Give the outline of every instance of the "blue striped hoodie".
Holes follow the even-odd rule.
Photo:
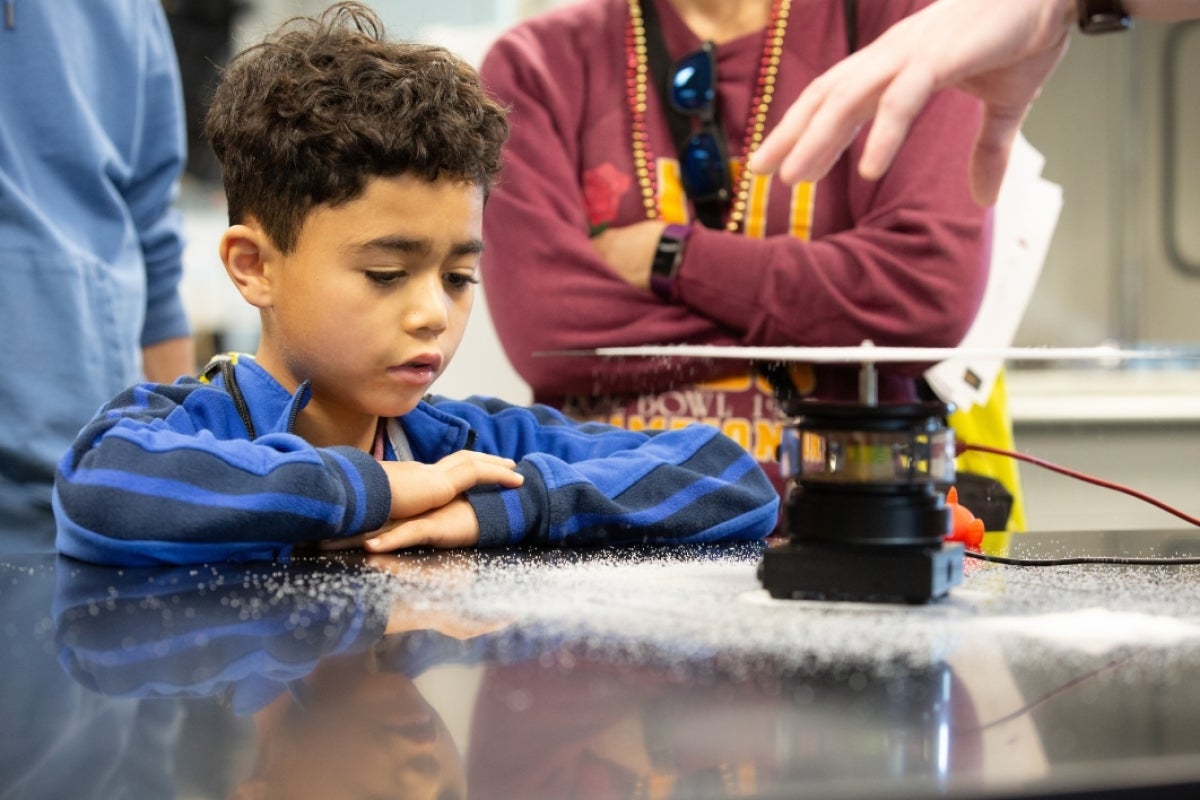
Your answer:
[[[369,454],[350,447],[314,447],[293,432],[294,420],[310,398],[307,384],[291,394],[248,356],[235,359],[235,376],[258,437],[252,438],[220,376],[209,382],[187,377],[171,385],[141,383],[125,391],[97,412],[59,463],[53,499],[59,552],[87,561],[129,566],[286,558],[296,544],[356,535],[380,528],[388,519],[392,495],[384,471]],[[597,423],[579,423],[546,406],[520,407],[482,396],[460,401],[431,396],[399,420],[415,459],[428,464],[466,447],[515,460],[526,481],[515,490],[481,485],[466,492],[480,524],[479,546],[626,544],[762,539],[775,527],[779,497],[751,455],[711,426],[693,425],[679,430],[635,432]]]

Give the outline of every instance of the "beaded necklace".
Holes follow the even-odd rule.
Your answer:
[[[635,171],[648,219],[658,219],[656,170],[652,168],[654,157],[650,147],[646,120],[648,73],[646,34],[639,0],[628,0],[629,20],[626,31],[627,99],[632,119],[632,147]],[[760,144],[766,133],[766,120],[775,88],[775,81],[783,45],[791,0],[773,0],[754,95],[751,106],[754,110],[748,123],[743,142],[743,165]],[[726,224],[726,230],[737,231],[744,220],[752,174],[743,166]]]

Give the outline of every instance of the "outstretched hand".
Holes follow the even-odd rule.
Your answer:
[[[808,86],[750,159],[749,168],[761,174],[776,172],[786,182],[813,181],[823,176],[857,134],[862,124],[874,117],[859,166],[861,176],[878,180],[890,166],[917,115],[935,91],[954,86],[983,100],[984,115],[971,158],[971,191],[977,202],[990,206],[997,198],[1013,142],[1037,95],[1065,52],[1073,19],[1073,4],[1043,0],[940,0],[895,24],[877,40],[830,69]]]

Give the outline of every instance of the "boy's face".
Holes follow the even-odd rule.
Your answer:
[[[285,695],[258,715],[258,761],[250,789],[233,797],[260,800],[322,800],[388,798],[411,800],[460,800],[468,795],[460,751],[441,717],[408,676],[382,668],[361,656],[325,658],[305,681],[305,707],[298,707]]]
[[[263,336],[257,356],[259,363],[291,389],[307,378],[313,382],[313,399],[304,416],[317,413],[330,422],[355,429],[363,418],[400,416],[412,410],[448,364],[462,340],[472,303],[482,244],[483,189],[472,183],[443,179],[433,182],[408,174],[371,180],[362,196],[340,206],[316,208],[303,224],[295,249],[288,255],[275,255],[275,267],[264,273],[270,303],[263,306]]]

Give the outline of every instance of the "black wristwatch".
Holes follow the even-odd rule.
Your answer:
[[[654,294],[664,301],[671,301],[676,298],[675,283],[679,268],[683,258],[686,241],[690,233],[690,228],[684,225],[670,224],[664,228],[659,240],[652,265],[650,277],[650,287]]]
[[[1077,0],[1077,5],[1080,30],[1086,34],[1094,34],[1123,31],[1132,28],[1132,21],[1122,4],[1121,0]]]

